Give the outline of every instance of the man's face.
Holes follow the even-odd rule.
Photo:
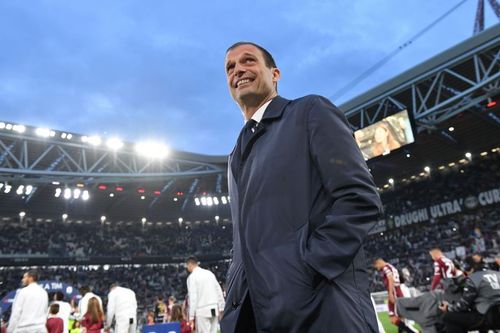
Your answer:
[[[376,270],[380,271],[383,267],[384,266],[382,261],[378,260],[374,262],[373,266]]]
[[[276,90],[275,86],[280,76],[280,69],[267,67],[262,53],[259,49],[252,45],[239,45],[227,53],[225,60],[225,67],[228,86],[232,97],[241,106],[259,104],[263,102],[269,97],[275,94]]]
[[[429,253],[431,257],[434,261],[438,260],[440,257],[439,252],[435,251],[436,250],[433,250],[429,251]]]
[[[32,277],[27,274],[29,273],[24,273],[22,280],[22,285],[25,286],[26,286],[32,282]]]

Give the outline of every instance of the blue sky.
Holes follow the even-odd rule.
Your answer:
[[[235,41],[250,40],[261,44],[272,52],[283,74],[278,88],[282,97],[293,98],[312,93],[331,96],[344,85],[412,36],[455,4],[458,0],[426,1],[418,0],[346,1],[288,1],[266,0],[244,1],[110,1],[4,0],[0,4],[0,120],[106,137],[116,136],[128,141],[151,139],[163,141],[176,149],[221,156],[230,152],[243,122],[241,113],[230,97],[225,82],[223,62],[226,48]],[[354,89],[334,103],[339,104],[402,72],[471,36],[477,1],[470,0]],[[498,22],[486,1],[486,27]]]

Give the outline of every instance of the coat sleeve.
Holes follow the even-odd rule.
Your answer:
[[[346,119],[345,115],[326,98],[318,96],[314,96],[307,114],[307,123],[310,157],[318,172],[324,189],[331,195],[331,204],[325,217],[309,236],[304,255],[304,261],[323,276],[330,280],[334,279],[344,272],[351,263],[368,233],[382,213],[382,205],[371,175]]]

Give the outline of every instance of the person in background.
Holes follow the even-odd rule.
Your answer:
[[[189,257],[186,261],[187,269],[190,274],[187,279],[187,286],[190,304],[189,309],[189,319],[191,328],[193,331],[196,318],[196,333],[215,333],[217,330],[218,319],[219,315],[224,310],[224,299],[222,290],[215,276],[211,271],[199,267],[197,258],[193,257]]]
[[[15,333],[19,332],[28,333],[46,333],[46,324],[48,304],[48,293],[37,283],[38,279],[38,272],[34,270],[30,270],[25,272],[22,279],[23,288],[18,291],[13,301],[12,310],[7,330],[8,333]]]
[[[457,277],[463,275],[463,272],[455,267],[453,261],[446,257],[438,247],[433,247],[429,252],[431,257],[434,262],[434,275],[431,286],[431,290],[435,289],[441,285],[441,280],[444,279],[456,278]]]
[[[69,332],[72,333],[81,333],[81,325],[79,321],[75,320],[75,322],[74,320],[71,326],[71,328]]]
[[[53,303],[51,304],[57,304],[59,307],[58,317],[62,319],[63,320],[64,328],[64,332],[67,333],[69,330],[69,320],[72,310],[71,305],[67,302],[64,301],[64,295],[61,291],[57,291],[56,293],[55,291],[53,298]]]
[[[50,333],[63,333],[64,329],[64,323],[63,319],[57,314],[60,312],[60,308],[59,304],[51,304],[49,308],[49,315],[47,319],[46,324],[47,332]]]
[[[383,281],[388,293],[388,304],[389,314],[390,320],[392,324],[398,327],[398,332],[412,332],[416,333],[419,331],[413,327],[414,322],[406,322],[400,319],[397,314],[395,308],[396,298],[401,297],[410,296],[408,295],[404,295],[403,291],[401,287],[402,283],[401,282],[399,273],[397,269],[392,265],[381,258],[376,258],[373,263],[374,268],[381,273]]]
[[[191,333],[192,329],[188,322],[186,321],[184,316],[183,313],[182,306],[178,304],[172,305],[171,318],[170,322],[179,322],[181,326],[181,332],[179,333]]]
[[[102,308],[102,301],[100,297],[92,292],[89,286],[82,286],[79,290],[80,294],[82,297],[79,303],[79,313],[80,317],[83,317],[87,312],[87,308],[89,300],[93,297],[95,297],[99,303],[101,308]]]
[[[154,309],[155,323],[163,323],[165,322],[166,306],[163,299],[163,296],[159,295],[157,298],[156,304]]]
[[[147,326],[154,325],[155,323],[155,319],[154,312],[149,311],[147,314],[146,323]]]
[[[171,295],[168,299],[168,303],[166,309],[166,321],[170,321],[172,308],[176,303],[176,299],[175,297]]]
[[[466,333],[473,330],[478,330],[484,332],[489,329],[500,329],[500,273],[486,268],[482,263],[475,262],[472,258],[466,258],[467,276],[462,296],[458,301],[454,301],[449,303],[445,301],[439,307],[443,313],[443,321],[448,332],[457,333]]]
[[[104,326],[104,316],[101,304],[96,297],[91,297],[87,303],[87,311],[83,317],[81,324],[85,329],[87,333],[100,333]]]
[[[135,333],[137,324],[137,302],[135,292],[128,288],[122,287],[115,283],[116,284],[111,285],[110,291],[108,295],[107,314],[107,328],[110,328],[114,319],[115,321],[115,326],[114,333]]]

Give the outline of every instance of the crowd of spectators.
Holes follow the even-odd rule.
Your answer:
[[[143,226],[139,223],[134,225],[90,223],[76,223],[44,222],[20,223],[22,222],[0,224],[0,255],[19,254],[79,257],[104,256],[183,256],[187,254],[228,254],[231,248],[232,236],[231,225],[227,223],[215,224],[208,224],[204,223],[188,225],[181,225],[177,224],[158,226]]]
[[[126,225],[99,223],[89,224],[45,222],[21,223],[0,224],[0,255],[37,254],[74,257],[83,256],[187,256],[193,254],[230,254],[232,241],[232,228],[230,223],[173,224],[160,226]],[[485,255],[495,255],[499,250],[500,202],[489,206],[475,208],[462,213],[437,218],[411,225],[387,230],[371,235],[365,242],[369,261],[376,257],[381,257],[400,268],[407,268],[412,274],[412,284],[417,287],[427,287],[432,277],[432,262],[427,252],[433,246],[440,246],[450,257],[480,252]],[[499,154],[490,154],[489,156],[461,164],[457,167],[443,171],[435,170],[425,179],[407,184],[396,184],[393,190],[383,191],[382,196],[387,216],[424,207],[451,199],[460,198],[496,187],[500,184],[500,171]],[[182,301],[186,294],[186,272],[183,264],[156,265],[47,267],[42,270],[45,279],[61,281],[76,286],[91,285],[97,294],[106,295],[111,283],[117,281],[128,285],[137,292],[140,308],[145,312],[150,311],[157,295],[174,296]],[[1,269],[0,286],[0,296],[16,288],[22,271],[14,268]],[[228,265],[227,261],[221,261],[207,267],[214,272],[220,282],[224,283]],[[372,291],[381,290],[383,286],[376,272],[372,272]]]

